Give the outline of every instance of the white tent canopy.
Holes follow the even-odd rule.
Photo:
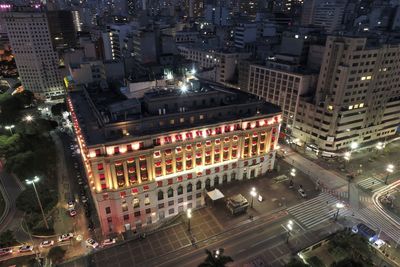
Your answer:
[[[218,189],[214,189],[214,190],[207,192],[207,194],[210,198],[210,199],[214,201],[219,199],[224,198],[224,197],[223,193],[219,190]]]

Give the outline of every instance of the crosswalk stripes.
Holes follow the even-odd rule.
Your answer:
[[[357,183],[358,186],[365,190],[370,189],[374,189],[382,187],[383,185],[382,181],[379,180],[375,178],[371,177],[366,179],[365,179]]]
[[[348,200],[348,192],[346,191],[333,191],[333,192],[330,190],[323,190],[321,191],[329,194],[339,199],[340,200]],[[362,203],[371,203],[373,202],[371,198],[371,196],[365,195],[359,195],[359,201]]]
[[[309,229],[334,217],[337,212],[336,203],[340,202],[338,199],[329,194],[325,193],[321,193],[320,195],[315,198],[309,200],[288,208],[288,211],[300,224]],[[339,216],[344,216],[352,214],[347,208],[343,208],[339,210]]]
[[[377,211],[374,209],[368,208],[364,208],[357,211],[356,214],[368,224],[372,225],[374,228],[375,226],[378,234],[381,231],[385,234],[395,242],[398,242],[400,239],[400,227],[397,226],[393,224],[384,217]]]

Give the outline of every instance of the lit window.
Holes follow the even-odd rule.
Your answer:
[[[328,108],[328,110],[333,110],[333,106],[331,105],[329,105]]]
[[[348,109],[351,110],[353,109],[353,105],[350,105]]]
[[[360,103],[359,106],[360,108],[364,107],[364,103]]]
[[[362,81],[367,79],[366,78],[364,75],[362,78],[361,76],[361,79]]]
[[[354,104],[354,109],[356,109],[360,106],[357,104],[355,106]]]
[[[373,77],[371,76],[367,76],[366,79],[369,80]]]

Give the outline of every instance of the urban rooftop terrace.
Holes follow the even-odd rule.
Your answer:
[[[102,90],[96,87],[83,88],[69,93],[76,117],[78,123],[87,145],[118,142],[139,139],[146,135],[152,135],[166,132],[199,127],[217,123],[240,120],[252,117],[264,117],[268,115],[272,116],[281,112],[278,106],[266,102],[253,95],[240,91],[228,88],[223,88],[201,83],[197,81],[192,81],[187,84],[183,84],[178,88],[154,88],[145,93],[144,97],[127,99],[117,93],[110,90]]]

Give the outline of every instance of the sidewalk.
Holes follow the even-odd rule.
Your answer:
[[[289,151],[287,156],[283,160],[292,165],[296,168],[309,175],[312,180],[317,184],[317,180],[327,188],[332,189],[338,189],[348,185],[348,183],[345,177],[341,176],[335,172],[323,168],[317,164],[301,155],[301,154],[297,152],[292,150],[289,146],[283,146],[287,152]]]

